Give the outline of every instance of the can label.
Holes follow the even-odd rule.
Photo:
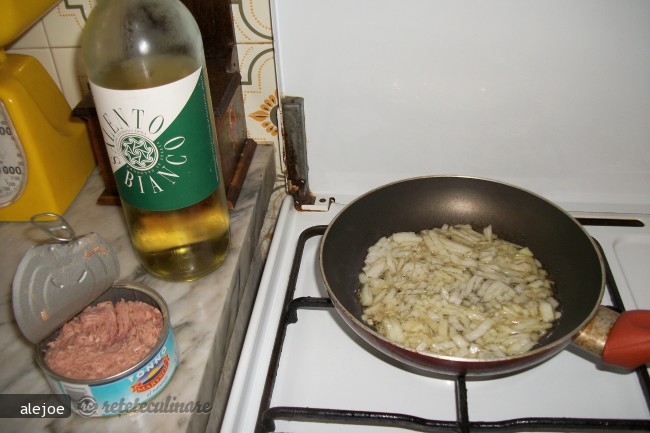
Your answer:
[[[216,189],[220,181],[219,177],[216,150],[203,72],[203,67],[184,78],[166,85],[136,90],[118,90],[106,88],[90,83],[107,151],[121,199],[133,206],[143,209],[160,211],[177,209],[189,206],[204,199]]]
[[[65,382],[48,376],[48,380],[53,388],[71,396],[72,409],[81,416],[90,417],[110,416],[129,411],[151,399],[161,391],[169,382],[178,364],[179,359],[173,334],[170,327],[166,341],[157,353],[153,356],[139,369],[132,373],[108,383],[93,385]]]

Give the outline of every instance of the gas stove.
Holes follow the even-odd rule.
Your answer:
[[[282,157],[290,197],[283,203],[222,424],[222,432],[559,431],[650,430],[648,369],[629,372],[612,369],[571,347],[539,365],[522,372],[484,380],[456,379],[415,371],[388,359],[366,344],[343,323],[329,301],[318,268],[318,246],[325,227],[348,202],[373,188],[401,179],[431,175],[466,175],[504,181],[535,193],[555,203],[580,220],[601,247],[608,266],[608,289],[601,303],[621,309],[650,309],[650,55],[650,3],[645,1],[587,0],[566,1],[380,0],[271,0],[276,69],[281,103]]]
[[[326,225],[343,206],[336,200],[327,212],[297,212],[290,200],[286,200],[281,211],[265,274],[262,280],[222,428],[222,432],[327,432],[426,431],[598,431],[615,430],[647,431],[650,427],[650,413],[647,395],[650,384],[646,367],[630,372],[603,366],[578,349],[570,347],[553,358],[526,371],[497,378],[478,380],[458,379],[412,370],[389,359],[368,345],[343,323],[329,301],[318,272],[318,245]],[[647,288],[650,270],[644,263],[650,263],[650,215],[616,214],[572,213],[581,221],[603,250],[608,264],[608,290],[601,304],[626,309],[650,309],[650,293]]]

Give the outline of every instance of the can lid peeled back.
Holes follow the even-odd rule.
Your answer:
[[[18,326],[27,339],[34,343],[38,343],[76,315],[112,286],[119,275],[119,262],[116,254],[105,239],[94,232],[71,239],[69,242],[43,244],[32,247],[25,254],[18,267],[13,281],[12,298],[14,313]]]

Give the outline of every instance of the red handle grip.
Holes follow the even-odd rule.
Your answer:
[[[619,317],[610,331],[602,354],[602,358],[606,363],[630,369],[638,367],[646,363],[650,362],[650,310],[636,310],[623,312]]]

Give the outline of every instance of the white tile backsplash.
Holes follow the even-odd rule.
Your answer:
[[[7,47],[10,51],[16,49],[39,48],[48,48],[49,46],[42,21],[39,21],[21,35]]]
[[[80,48],[76,47],[68,48],[53,48],[52,53],[53,59],[60,78],[60,87],[69,103],[73,106],[77,104],[88,90],[88,84],[85,69],[82,64]]]

